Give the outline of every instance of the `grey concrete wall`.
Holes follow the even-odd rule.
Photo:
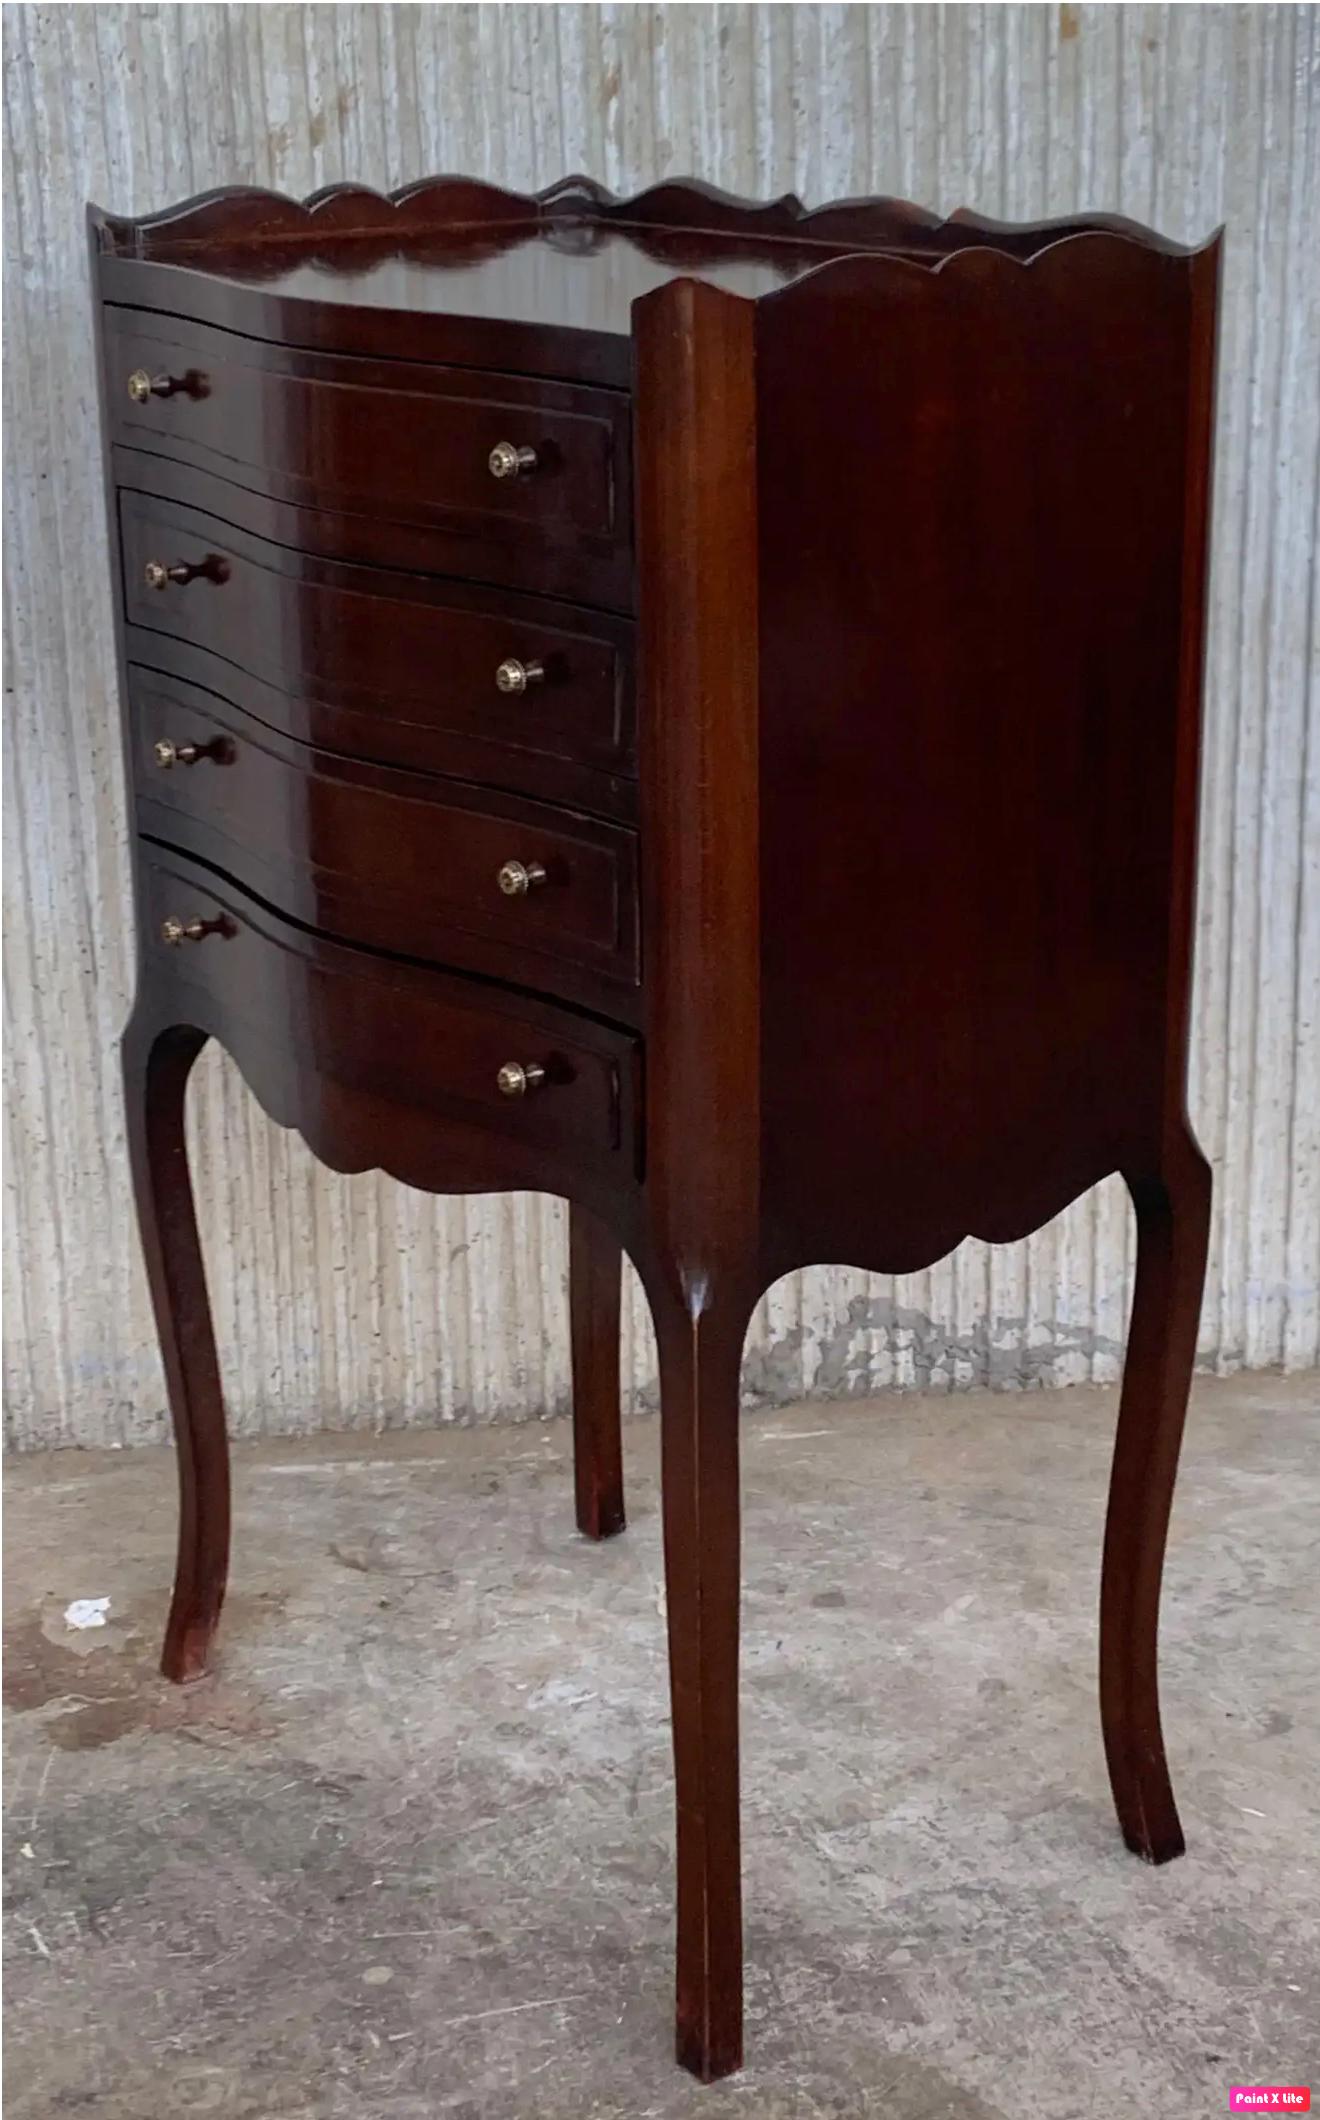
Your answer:
[[[82,228],[84,199],[136,213],[236,180],[301,191],[346,175],[387,187],[444,168],[531,187],[581,168],[622,189],[688,171],[750,194],[795,189],[809,202],[875,190],[1018,217],[1117,208],[1187,240],[1227,223],[1192,1106],[1219,1181],[1201,1357],[1218,1369],[1320,1361],[1320,719],[1315,612],[1320,439],[1320,17],[1312,7],[95,7],[7,9],[5,185],[8,725],[7,1422],[16,1444],[136,1442],[162,1433],[162,1389],[130,1223],[114,1043],[130,997],[129,913]],[[333,1177],[258,1112],[228,1061],[212,1053],[199,1068],[192,1132],[226,1378],[238,1432],[515,1417],[562,1404],[568,1390],[561,1210],[540,1198],[436,1203],[374,1177]],[[1126,1204],[1110,1183],[1028,1243],[994,1253],[971,1243],[933,1270],[895,1282],[827,1268],[786,1281],[762,1308],[749,1349],[748,1386],[771,1399],[920,1382],[1019,1384],[1112,1378],[1120,1357],[1133,1262]],[[624,1374],[644,1392],[654,1365],[641,1304],[628,1290]]]

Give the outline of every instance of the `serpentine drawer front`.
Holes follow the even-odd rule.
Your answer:
[[[614,825],[454,782],[367,765],[293,743],[232,706],[179,682],[131,671],[141,828],[159,839],[184,845],[248,885],[280,910],[321,930],[402,954],[443,961],[630,1015],[639,971],[634,835]]]
[[[1159,1585],[1208,1244],[1210,1178],[1185,1112],[1218,239],[1195,251],[1106,216],[1017,228],[876,199],[806,211],[792,198],[755,205],[682,182],[621,202],[579,177],[527,198],[449,177],[386,198],[346,185],[302,203],[247,189],[215,193],[138,221],[89,212],[139,949],[138,989],[122,1052],[135,1195],[178,1446],[181,1537],[162,1668],[175,1681],[206,1671],[225,1590],[230,1517],[225,1413],[188,1171],[183,1102],[198,1050],[220,1039],[267,1112],[338,1170],[376,1168],[430,1191],[546,1190],[567,1200],[576,1522],[594,1540],[624,1529],[618,1347],[622,1256],[636,1263],[655,1321],[663,1433],[663,1518],[677,1816],[677,2054],[707,2080],[739,2067],[743,2047],[738,1773],[739,1361],[752,1308],[778,1276],[822,1259],[888,1275],[923,1270],[967,1237],[1020,1240],[1109,1173],[1122,1173],[1137,1211],[1137,1276],[1102,1563],[1099,1703],[1111,1788],[1126,1844],[1154,1863],[1182,1852],[1155,1685]]]
[[[635,1141],[634,1042],[560,1011],[530,1008],[477,982],[419,974],[363,952],[334,946],[282,921],[196,863],[152,849],[146,853],[147,937],[153,955],[179,984],[198,991],[197,1005],[232,1038],[263,1097],[287,1124],[304,1095],[320,1103],[348,1090],[409,1110],[439,1111],[556,1154],[618,1164],[630,1178]]]
[[[293,736],[359,755],[553,795],[568,787],[585,806],[614,812],[627,806],[613,780],[635,774],[631,638],[629,622],[532,599],[321,560],[177,503],[126,490],[120,496],[126,617],[132,627],[193,652],[191,669],[212,689],[246,698],[245,678],[258,680],[264,702],[253,709]],[[146,638],[133,644],[137,660],[156,661],[161,650]]]
[[[117,440],[130,448],[160,452],[278,498],[434,528],[447,539],[443,565],[462,564],[462,540],[501,548],[496,579],[535,581],[537,548],[569,539],[608,566],[616,545],[626,554],[631,544],[628,405],[623,394],[426,364],[308,353],[173,319],[144,319],[136,310],[107,311],[107,359],[119,387],[110,396]]]

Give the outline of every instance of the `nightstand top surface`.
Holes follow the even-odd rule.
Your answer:
[[[420,314],[489,319],[540,326],[573,327],[625,337],[630,334],[632,302],[666,282],[689,273],[749,299],[768,294],[840,252],[823,246],[691,237],[662,257],[647,249],[644,231],[595,230],[592,248],[575,251],[568,244],[569,229],[509,225],[495,242],[458,246],[442,238],[418,240],[384,256],[372,238],[344,238],[316,253],[306,244],[218,245],[157,255],[159,261],[284,298]]]
[[[946,221],[903,201],[870,198],[807,210],[792,196],[760,204],[732,198],[685,179],[621,201],[586,178],[570,178],[535,196],[521,196],[469,179],[436,177],[386,198],[356,186],[336,186],[303,202],[241,187],[208,195],[136,222],[92,212],[102,250],[296,301],[630,336],[634,301],[678,276],[694,276],[747,299],[769,295],[824,263],[860,253],[898,255],[932,266],[954,251],[983,246],[1026,258],[1067,235],[1108,230],[1162,251],[1179,249],[1141,227],[1106,216],[1033,224],[1002,225],[962,211]]]

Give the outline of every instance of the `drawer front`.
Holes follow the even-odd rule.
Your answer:
[[[624,393],[471,370],[307,352],[268,344],[211,327],[109,306],[106,312],[107,398],[118,443],[168,455],[231,480],[301,503],[433,528],[449,539],[504,553],[509,566],[537,548],[571,541],[603,555],[631,547],[630,405]],[[535,458],[530,467],[502,477],[492,474],[492,454],[504,445]]]
[[[636,775],[632,624],[534,599],[342,564],[295,551],[177,502],[120,491],[125,611],[130,626],[222,660],[261,688],[253,709],[301,741],[422,770],[446,770],[540,793],[547,776],[571,774],[585,806],[618,809],[617,780]],[[219,672],[202,680],[229,693],[234,683]],[[144,660],[146,644],[137,639],[133,653]]]
[[[146,953],[153,980],[178,986],[171,1008],[228,1044],[265,1101],[296,1106],[275,1116],[302,1126],[308,1104],[330,1104],[328,1084],[390,1106],[454,1120],[572,1164],[580,1160],[631,1177],[639,1158],[638,1046],[628,1034],[460,977],[401,965],[299,931],[233,886],[174,854],[144,846],[141,871]],[[529,1083],[522,1094],[507,1094],[500,1087],[501,1069],[522,1069]],[[364,1162],[384,1154],[374,1133]]]
[[[610,1010],[625,1002],[639,975],[635,835],[621,827],[457,783],[365,764],[294,743],[227,701],[169,677],[134,668],[129,683],[140,828],[212,861],[288,915],[324,932],[401,954],[457,965]]]

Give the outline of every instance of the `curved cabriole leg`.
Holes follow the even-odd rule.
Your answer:
[[[604,1539],[625,1528],[621,1439],[619,1370],[622,1247],[603,1224],[585,1210],[569,1204],[570,1265],[569,1269],[576,1511],[577,1528],[589,1539]]]
[[[229,1470],[224,1408],[188,1167],[184,1123],[185,1093],[190,1070],[207,1037],[186,1025],[160,1030],[135,1018],[126,1032],[122,1049],[128,1133],[136,1208],[175,1433],[180,1497],[180,1525],[175,1582],[162,1659],[163,1675],[178,1683],[202,1677],[225,1593],[229,1539]]]
[[[652,1298],[660,1360],[663,1515],[677,1819],[677,2060],[702,2080],[711,2081],[740,2068],[742,2057],[742,1960],[737,1696],[740,1568],[738,1415],[741,1354],[751,1305],[708,1293],[690,1306],[668,1291]]]
[[[1208,1244],[1211,1191],[1210,1170],[1194,1141],[1186,1135],[1168,1172],[1156,1179],[1127,1178],[1137,1217],[1138,1246],[1135,1294],[1124,1374],[1104,1543],[1100,1637],[1101,1716],[1108,1767],[1121,1830],[1128,1847],[1154,1864],[1182,1854],[1185,1845],[1166,1765],[1158,1699],[1157,1638],[1161,1576],[1180,1445],[1195,1354]]]

